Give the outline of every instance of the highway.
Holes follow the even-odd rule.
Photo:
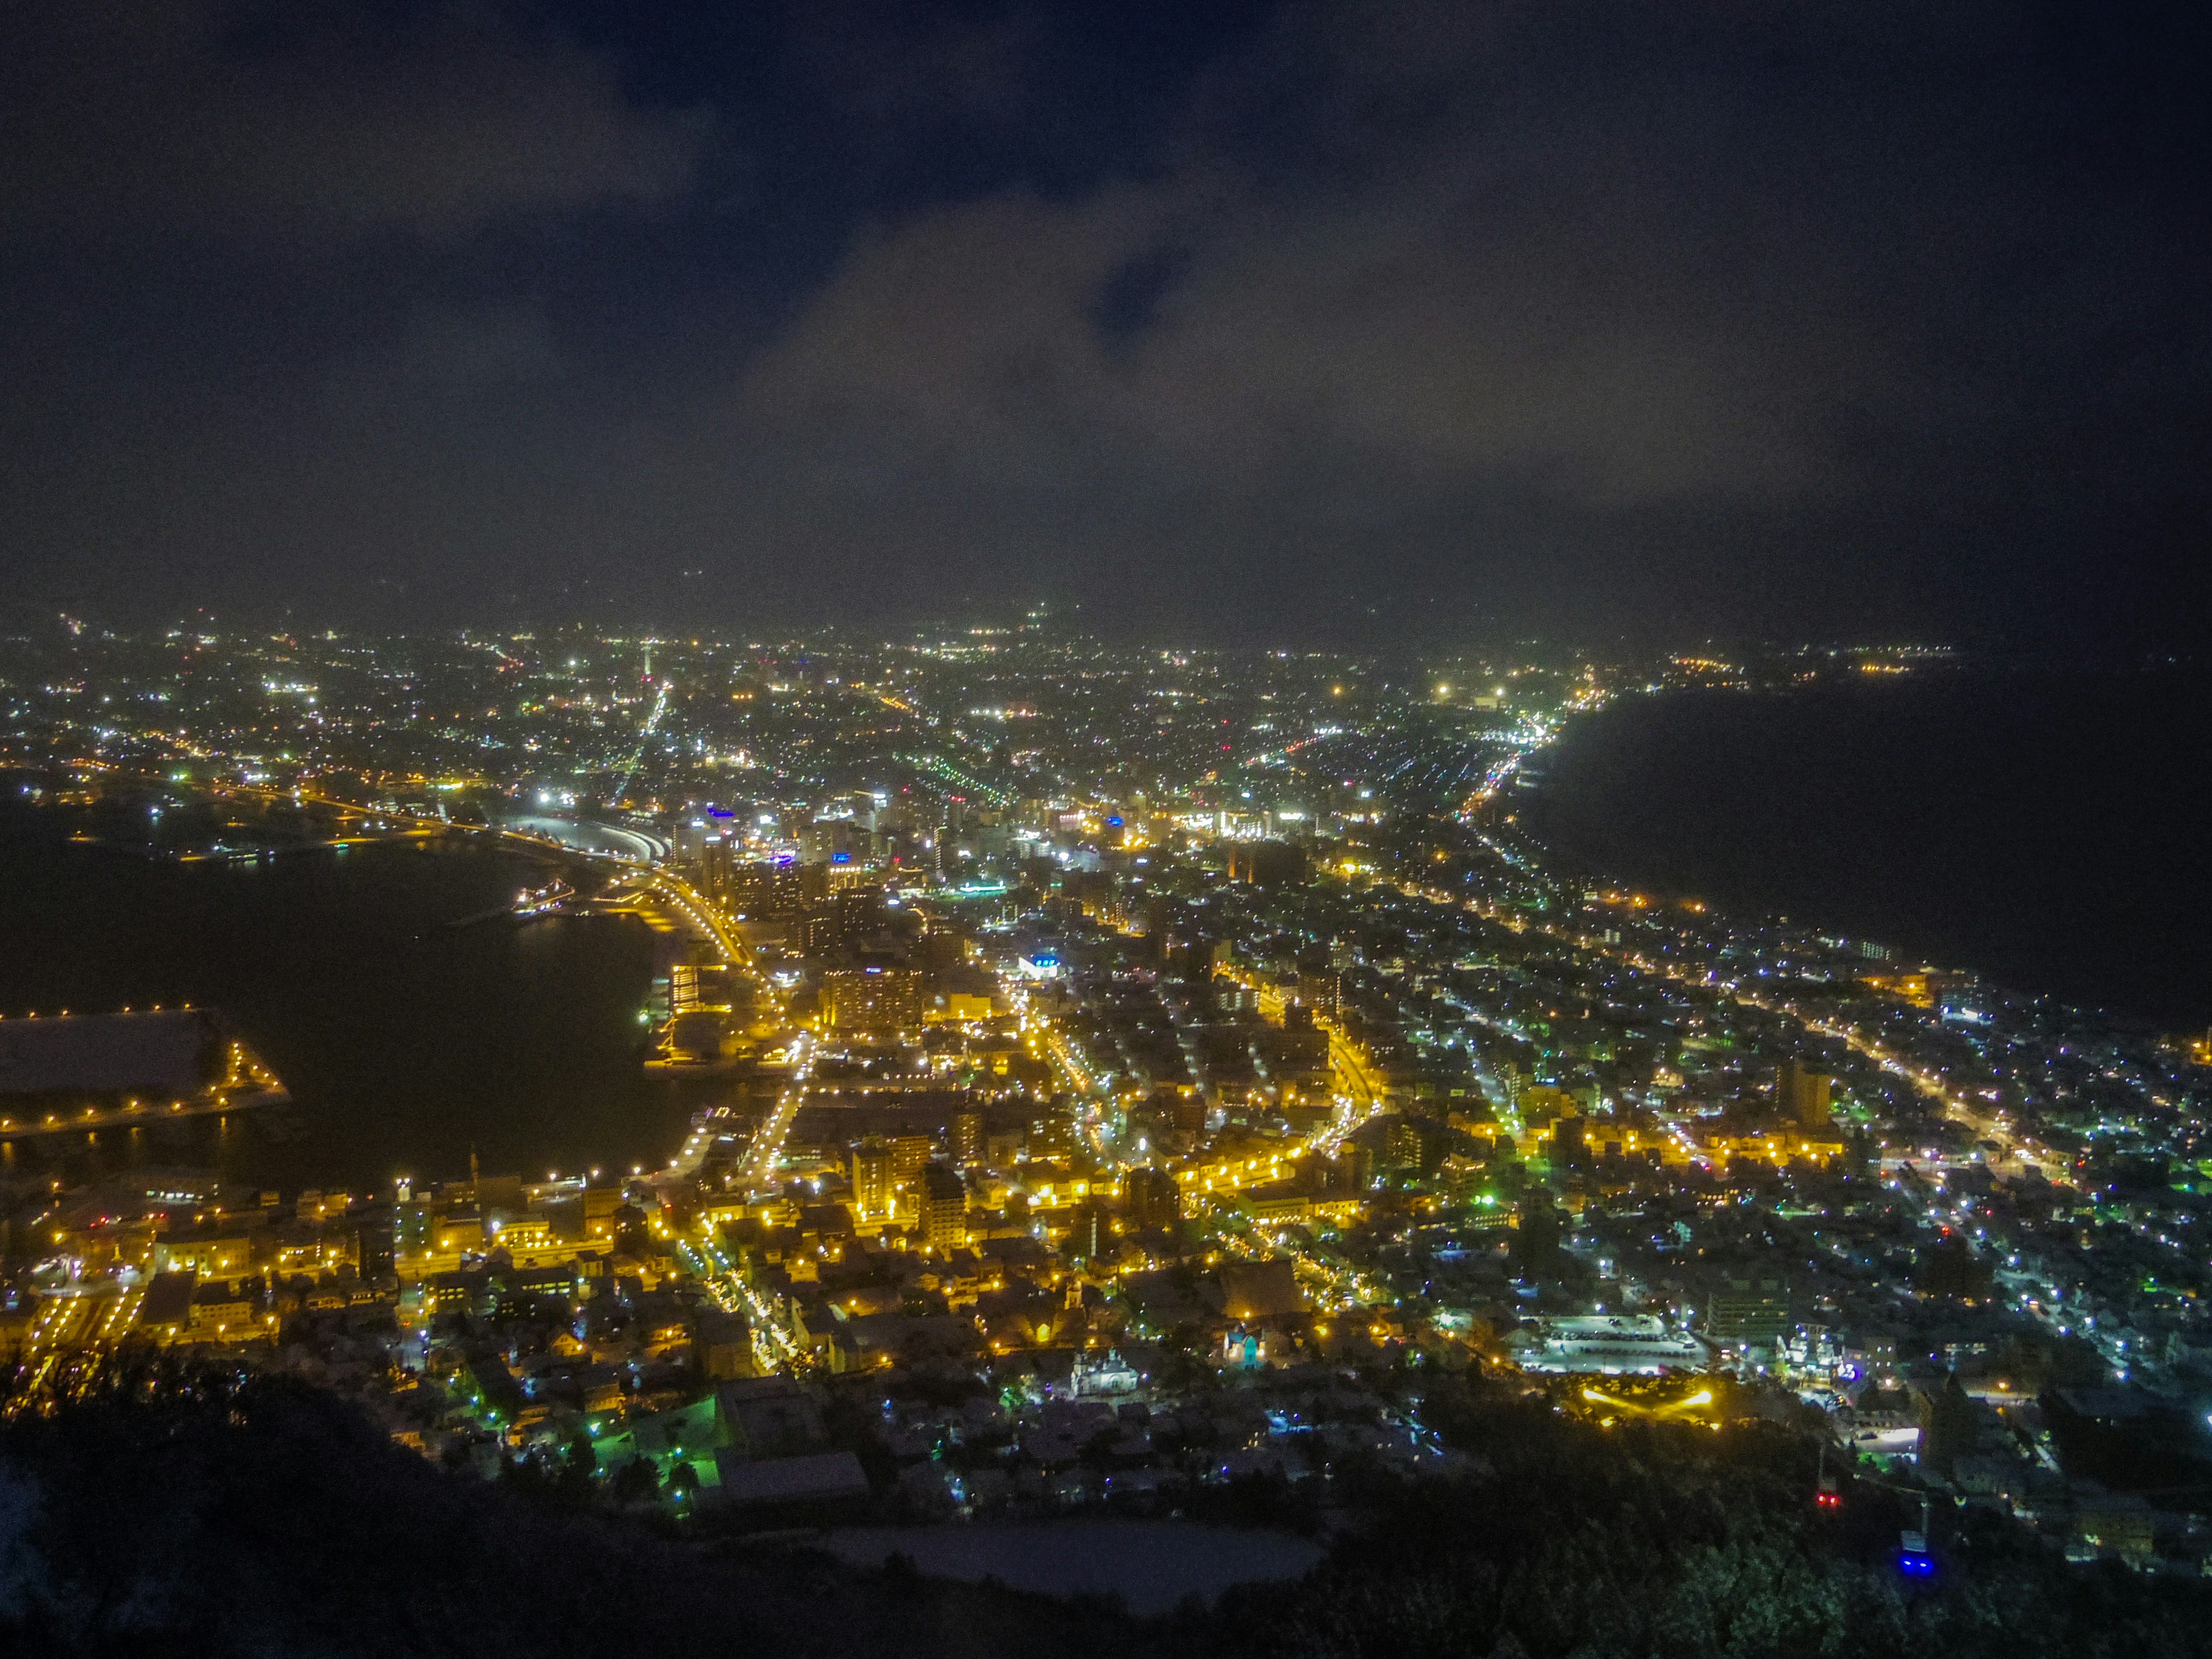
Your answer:
[[[254,793],[267,801],[312,805],[334,811],[342,825],[348,820],[400,821],[410,827],[335,836],[313,846],[337,848],[447,833],[489,833],[537,847],[575,855],[647,867],[667,860],[672,848],[667,838],[639,828],[550,814],[515,814],[477,825],[456,823],[434,814],[401,808],[371,808],[302,787],[289,790],[240,786],[240,792]],[[185,859],[233,857],[236,854],[191,854]]]
[[[709,901],[670,870],[638,872],[638,898],[648,896],[666,906],[713,946],[723,965],[740,969],[773,999],[773,990],[757,975],[749,952],[732,926]]]
[[[665,837],[634,828],[550,815],[535,814],[502,817],[493,824],[501,833],[590,857],[648,866],[667,859],[672,847]]]

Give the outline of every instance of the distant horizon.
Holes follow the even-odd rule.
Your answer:
[[[1266,653],[1282,650],[1386,658],[1394,655],[1441,656],[1519,648],[1595,656],[1611,652],[1654,659],[1717,650],[1754,659],[1807,653],[1838,655],[1919,654],[1960,666],[1997,664],[2064,667],[2185,666],[2206,659],[2180,640],[2052,640],[2048,638],[1945,635],[1930,630],[1786,633],[1757,629],[1531,629],[1500,623],[1458,626],[1439,619],[1417,635],[1379,620],[1336,629],[1277,628],[1243,632],[1201,621],[1172,624],[1068,605],[1043,615],[1017,605],[865,616],[742,617],[703,614],[689,618],[479,614],[467,617],[366,617],[334,606],[309,614],[289,604],[258,611],[250,605],[186,611],[17,604],[0,599],[0,629],[21,638],[50,628],[64,636],[74,623],[88,635],[133,639],[205,630],[216,637],[246,635],[433,639],[482,635],[520,638],[576,633],[600,640],[775,647],[825,635],[843,635],[870,644],[896,645],[941,634],[985,629],[1099,642],[1117,647]]]

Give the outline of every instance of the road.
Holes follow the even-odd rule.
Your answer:
[[[757,994],[780,1024],[784,1018],[783,1000],[770,981],[761,974],[741,936],[714,902],[671,871],[658,870],[641,873],[638,900],[657,902],[712,945],[726,966],[749,977]],[[802,1032],[793,1039],[792,1078],[755,1136],[744,1163],[749,1177],[762,1187],[773,1187],[784,1140],[806,1095],[814,1055],[814,1038]],[[692,1134],[672,1166],[683,1171],[696,1168],[712,1136],[703,1129]]]
[[[811,1368],[814,1358],[799,1346],[786,1322],[779,1317],[777,1310],[749,1283],[709,1228],[703,1223],[698,1238],[679,1237],[672,1242],[722,1310],[745,1316],[755,1333],[757,1343],[764,1334],[775,1363],[787,1369]]]
[[[563,851],[647,866],[665,860],[671,850],[670,842],[662,836],[634,828],[550,815],[520,815],[500,817],[492,826],[504,834],[559,847]]]
[[[1339,1083],[1338,1113],[1331,1123],[1312,1139],[1313,1150],[1327,1155],[1358,1126],[1382,1111],[1387,1091],[1354,1042],[1334,1022],[1317,1018],[1316,1024],[1329,1036],[1332,1069]]]
[[[262,1090],[221,1098],[174,1102],[161,1106],[139,1102],[106,1109],[89,1108],[71,1115],[48,1113],[35,1120],[0,1116],[0,1138],[13,1139],[50,1134],[88,1133],[114,1127],[135,1127],[158,1121],[170,1121],[205,1115],[222,1115],[265,1106],[288,1103],[292,1097],[282,1088]]]
[[[813,1058],[811,1037],[803,1034],[794,1042],[794,1062],[791,1079],[758,1130],[746,1156],[744,1171],[758,1190],[777,1188],[776,1177],[786,1139],[805,1099]]]

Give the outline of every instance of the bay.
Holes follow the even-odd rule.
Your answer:
[[[1571,864],[1674,896],[1698,896],[1741,914],[1764,913],[1893,945],[1901,954],[2182,1030],[2212,1025],[2212,861],[2206,858],[2205,779],[2212,774],[2212,679],[2172,668],[2120,672],[1954,672],[1795,693],[1689,691],[1627,697],[1575,724],[1540,763],[1540,781],[1516,804],[1518,819]]]
[[[693,1102],[640,1066],[661,940],[634,916],[592,915],[450,926],[546,878],[542,862],[500,850],[389,843],[294,854],[244,868],[175,862],[67,842],[30,812],[0,824],[0,1013],[90,1012],[190,1002],[216,1008],[285,1082],[293,1107],[63,1140],[29,1137],[7,1151],[13,1175],[48,1167],[68,1183],[117,1162],[215,1167],[235,1179],[290,1192],[305,1186],[384,1191],[400,1175],[428,1179],[465,1174],[473,1152],[487,1171],[539,1175],[662,1162],[678,1145]]]

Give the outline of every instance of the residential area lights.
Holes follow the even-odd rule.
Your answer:
[[[1480,1364],[1593,1420],[1711,1420],[1810,1406],[1860,1468],[1999,1498],[2078,1479],[2032,1403],[2053,1374],[2125,1423],[2162,1422],[2212,1364],[2208,1067],[2185,1044],[1841,937],[1678,902],[1567,869],[1520,822],[1547,749],[1582,712],[1707,672],[1674,663],[1473,651],[1397,666],[1342,654],[1135,651],[1030,623],[871,645],[842,636],[649,641],[588,633],[442,640],[198,634],[0,646],[0,745],[46,810],[149,859],[372,856],[374,842],[494,844],[544,866],[527,890],[654,930],[648,1066],[696,1108],[683,1138],[618,1180],[535,1182],[459,1170],[380,1194],[151,1195],[100,1182],[30,1195],[18,1232],[53,1254],[21,1277],[34,1364],[140,1340],[259,1355],[273,1329],[362,1385],[406,1444],[480,1467],[558,1454],[580,1423],[602,1447],[669,1447],[713,1393],[783,1376],[921,1401],[948,1375],[975,1379],[975,1421],[898,1404],[885,1436],[945,1509],[1005,1504],[959,1434],[1001,1444],[1037,1504],[1106,1501],[1112,1480],[1197,1479],[1158,1449],[1054,1467],[1044,1413],[1123,1403],[1198,1424],[1316,1368],[1368,1376]],[[245,1109],[282,1086],[252,1056],[227,1046],[210,1089],[0,1104],[0,1139]],[[1313,1473],[1330,1454],[1245,1425],[1253,1468]],[[362,1309],[388,1312],[397,1347],[356,1352]],[[1663,1389],[1631,1376],[1661,1352]]]

